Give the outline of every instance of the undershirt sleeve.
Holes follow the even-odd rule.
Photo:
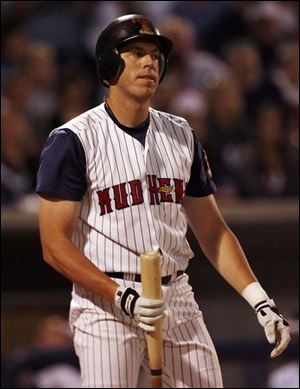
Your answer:
[[[186,195],[194,197],[203,197],[215,193],[217,189],[212,177],[212,175],[207,156],[199,140],[193,130],[194,144],[194,157],[191,169],[191,175],[188,183],[186,189]]]
[[[81,200],[87,188],[86,171],[86,159],[83,147],[77,135],[69,129],[60,129],[48,138],[41,154],[37,178],[36,192],[42,195],[53,198],[77,201]]]

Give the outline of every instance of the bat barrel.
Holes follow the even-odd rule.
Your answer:
[[[162,294],[161,289],[161,281],[160,262],[160,258],[159,254],[155,251],[147,251],[141,255],[141,270],[142,290],[143,296],[147,298],[160,299]]]

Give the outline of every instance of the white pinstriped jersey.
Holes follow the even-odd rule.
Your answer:
[[[115,124],[102,105],[88,111],[55,130],[68,127],[79,137],[85,151],[88,188],[83,198],[79,216],[73,236],[73,242],[93,263],[103,271],[112,272],[140,273],[139,254],[146,250],[160,249],[162,254],[161,272],[163,276],[187,267],[188,261],[193,255],[186,238],[187,223],[181,205],[181,201],[184,194],[185,186],[189,179],[194,152],[194,147],[192,131],[185,120],[175,116],[150,109],[150,123],[146,138],[145,149],[139,141],[127,134]]]

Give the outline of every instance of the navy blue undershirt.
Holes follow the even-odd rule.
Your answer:
[[[108,114],[115,124],[125,132],[136,139],[145,147],[145,142],[146,136],[150,121],[150,117],[148,116],[146,120],[137,127],[133,128],[127,127],[120,123],[111,110],[107,103],[105,101],[105,109]]]
[[[81,200],[87,188],[86,173],[86,160],[84,151],[81,143],[76,134],[69,129],[65,128],[58,131],[48,139],[43,149],[40,160],[40,164],[37,176],[37,193],[54,198],[77,201]],[[197,197],[202,197],[213,193],[217,190],[213,182],[204,149],[193,132],[195,147],[194,157],[191,170],[191,176],[186,188],[186,195]],[[147,130],[149,126],[149,117],[139,126],[135,128],[129,128],[120,124],[106,104],[105,105],[107,112],[118,127],[145,145],[145,141]]]

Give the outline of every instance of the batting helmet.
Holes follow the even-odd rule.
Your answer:
[[[145,41],[157,44],[161,53],[160,68],[160,78],[159,82],[161,82],[165,74],[169,54],[173,46],[172,41],[165,37],[160,35],[159,31],[154,26],[150,20],[141,15],[135,14],[131,14],[120,17],[116,19],[103,30],[98,39],[96,45],[96,61],[99,80],[107,87],[115,80],[119,77],[123,68],[123,62],[119,53],[119,48],[124,45],[136,41]]]

